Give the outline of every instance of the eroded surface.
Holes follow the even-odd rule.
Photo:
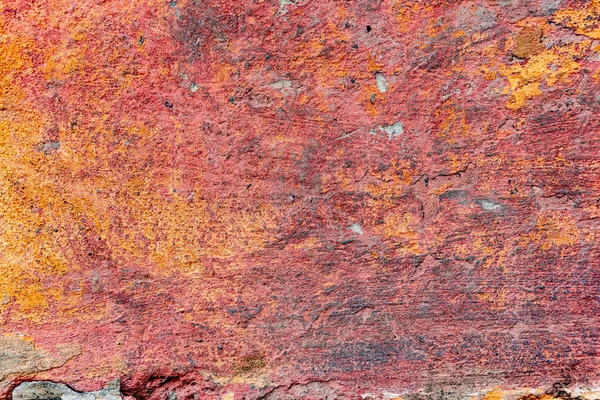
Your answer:
[[[530,387],[538,396],[558,396],[553,384],[586,394],[598,381],[599,270],[599,122],[600,2],[546,0],[450,1],[315,1],[149,0],[121,1],[5,0],[0,5],[0,391],[4,397],[22,380],[64,381],[80,392],[99,390],[108,381],[120,378],[123,394],[143,398],[285,398],[387,396],[426,393],[506,397],[516,389],[521,397]]]

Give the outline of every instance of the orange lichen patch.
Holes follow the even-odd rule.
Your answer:
[[[11,105],[18,103],[24,96],[24,94],[18,85],[14,83],[15,74],[19,71],[31,66],[24,56],[28,48],[33,47],[33,40],[25,35],[18,37],[9,34],[5,27],[4,21],[0,18],[0,47],[1,51],[0,60],[0,111],[6,109]]]
[[[365,85],[360,95],[360,102],[365,105],[366,112],[372,117],[374,117],[380,113],[382,109],[386,107],[387,103],[386,101],[387,93],[380,93],[378,90],[376,84],[370,83]]]
[[[0,60],[0,103],[8,107],[0,121],[0,212],[2,219],[0,229],[0,258],[2,265],[0,272],[0,292],[4,294],[0,310],[18,310],[16,314],[39,322],[52,301],[62,302],[58,309],[69,310],[77,301],[81,294],[75,286],[73,278],[62,279],[57,283],[52,283],[55,277],[62,276],[77,266],[69,249],[78,228],[73,217],[77,211],[71,208],[55,183],[51,173],[56,142],[46,136],[47,122],[43,116],[30,110],[16,77],[30,66],[22,55],[33,43],[26,35],[13,36],[4,30],[4,24],[0,19],[0,35],[4,52]],[[54,318],[61,318],[61,313]]]
[[[210,204],[203,198],[202,191],[198,188],[190,194],[181,195],[177,193],[165,194],[163,190],[148,185],[148,181],[140,177],[129,181],[109,206],[100,201],[93,205],[105,219],[118,215],[121,222],[118,226],[106,227],[104,233],[111,252],[116,259],[131,260],[150,260],[156,271],[170,272],[179,270],[190,271],[202,271],[201,257],[229,257],[237,251],[254,252],[263,248],[269,239],[268,230],[274,227],[276,216],[269,204],[239,204],[228,201],[217,201]]]
[[[346,190],[352,190],[354,187],[354,181],[352,178],[352,176],[342,169],[338,169],[335,173],[331,174],[325,174],[321,176],[321,189],[322,193],[326,193],[338,188],[342,188]]]
[[[330,22],[324,27],[322,35],[312,38],[308,43],[303,42],[299,44],[294,57],[290,61],[290,65],[300,70],[312,73],[318,84],[323,87],[341,87],[340,77],[352,76],[356,78],[361,78],[360,66],[353,62],[348,52],[349,43],[351,38],[348,32],[339,28],[336,24]],[[344,9],[343,13],[347,13]]]
[[[435,111],[435,115],[440,121],[438,128],[435,133],[437,137],[446,139],[450,144],[455,143],[457,139],[470,135],[471,133],[469,125],[466,120],[466,114],[464,110],[458,110],[454,107],[451,99]]]
[[[506,303],[507,299],[507,295],[506,290],[490,287],[485,289],[481,292],[477,294],[477,298],[481,301],[487,303],[490,308],[495,309],[500,309],[504,307]]]
[[[565,400],[560,397],[556,397],[550,394],[543,394],[539,395],[535,394],[527,394],[520,397],[519,400]]]
[[[553,30],[552,26],[546,17],[526,17],[514,23],[515,27],[522,28],[528,27],[540,29],[543,35],[547,34]]]
[[[503,398],[503,393],[501,389],[497,388],[493,390],[485,394],[485,395],[483,398],[483,400],[502,400]]]
[[[416,171],[410,167],[410,162],[407,160],[392,160],[390,168],[380,171],[372,168],[368,171],[370,175],[377,179],[377,183],[367,185],[365,189],[370,194],[379,201],[386,202],[387,205],[392,205],[391,200],[401,195],[406,186],[410,184],[416,175]]]
[[[213,68],[213,84],[221,84],[230,81],[232,76],[236,71],[236,67],[232,65],[226,63],[220,62],[222,63],[214,63],[210,66]]]
[[[587,218],[589,219],[593,219],[600,218],[600,204],[599,204],[595,202],[590,204],[583,207],[582,208],[583,211],[587,214]]]
[[[413,215],[407,212],[392,212],[384,217],[382,225],[376,225],[374,229],[376,233],[393,242],[399,241],[403,243],[403,250],[415,254],[421,254],[422,252],[419,247],[418,239],[418,235],[414,230]]]
[[[79,207],[66,196],[62,195],[52,177],[48,175],[48,156],[38,149],[40,136],[35,135],[42,130],[41,120],[32,120],[29,115],[29,120],[17,123],[17,117],[13,118],[11,126],[0,126],[0,130],[4,138],[0,144],[4,151],[18,156],[17,158],[8,156],[0,158],[0,179],[2,195],[0,201],[0,212],[3,218],[0,243],[0,257],[4,265],[0,275],[0,290],[10,297],[22,315],[35,320],[40,320],[51,298],[65,302],[64,306],[70,308],[81,294],[72,284],[71,278],[61,279],[57,286],[47,287],[50,278],[63,275],[77,268],[74,255],[70,249],[78,240],[84,224],[84,207]]]
[[[529,58],[539,54],[545,49],[541,42],[542,30],[536,27],[528,27],[528,26],[521,29],[514,38],[515,46],[512,52],[517,58]]]
[[[424,33],[427,36],[432,38],[436,38],[445,28],[444,24],[441,24],[438,18],[430,18],[427,25],[425,26]]]
[[[420,23],[423,17],[428,15],[433,11],[433,7],[427,3],[419,2],[411,2],[394,0],[392,3],[392,11],[397,22],[397,26],[400,32],[404,33],[408,32],[414,23]]]
[[[559,10],[554,16],[553,20],[554,22],[568,27],[574,29],[577,34],[584,35],[592,39],[600,39],[600,23],[598,16],[600,13],[600,0],[592,0],[586,4],[583,8],[569,8]]]
[[[498,64],[497,59],[498,55],[502,53],[502,49],[499,49],[497,44],[493,44],[485,47],[482,52],[484,56],[489,60],[479,65],[478,71],[482,73],[486,80],[492,81],[496,79],[498,75]],[[464,46],[470,46],[470,41],[467,41]]]
[[[568,248],[577,244],[581,237],[581,233],[577,226],[573,216],[567,213],[552,211],[538,213],[536,220],[536,228],[534,232],[523,236],[518,243],[520,245],[539,244],[542,250],[547,250],[553,248]]]
[[[503,244],[495,242],[494,237],[485,232],[480,232],[475,234],[475,238],[471,240],[471,254],[479,254],[487,259],[486,260],[482,267],[484,268],[488,268],[494,265],[501,265],[508,250],[504,249],[499,250]]]
[[[317,247],[321,245],[322,243],[318,238],[314,237],[310,237],[297,243],[289,244],[289,247],[296,250],[310,250]]]
[[[500,74],[506,77],[509,84],[509,99],[506,105],[508,109],[516,110],[522,107],[526,104],[527,100],[543,94],[539,87],[543,83],[549,86],[553,86],[560,81],[566,82],[568,76],[580,70],[580,64],[575,61],[573,57],[582,55],[590,46],[591,41],[587,40],[580,43],[574,43],[549,49],[531,57],[526,63],[518,63],[507,65],[502,65],[499,69]]]
[[[457,37],[463,37],[467,36],[467,34],[463,29],[459,29],[452,32],[452,36]]]
[[[384,65],[376,60],[376,59],[372,54],[368,54],[367,59],[367,71],[370,73],[374,73],[379,72],[383,69]]]
[[[470,40],[472,42],[479,42],[489,40],[490,34],[489,32],[485,31],[483,32],[476,32],[471,35]]]
[[[96,28],[90,20],[81,26],[72,19],[64,22],[73,29],[57,40],[50,40],[51,36],[40,36],[38,45],[24,32],[14,29],[6,31],[4,20],[0,19],[0,98],[2,117],[0,121],[0,210],[3,219],[0,228],[0,296],[0,312],[8,318],[42,321],[50,316],[58,321],[102,318],[103,302],[85,308],[78,306],[84,293],[80,275],[85,273],[94,253],[87,242],[90,237],[103,248],[104,256],[116,264],[130,262],[149,263],[152,271],[200,271],[200,257],[228,257],[237,251],[251,253],[264,247],[277,217],[269,204],[246,203],[233,200],[207,202],[197,189],[197,196],[170,194],[170,176],[150,176],[144,166],[146,154],[157,134],[157,128],[133,115],[114,116],[115,103],[122,104],[122,95],[140,75],[135,68],[137,54],[125,40],[97,40],[101,37],[85,33]],[[24,76],[37,76],[40,80],[75,82],[76,92],[62,93],[66,102],[76,102],[84,114],[77,123],[60,112],[51,123],[33,104],[25,103],[26,96],[18,79]],[[61,4],[30,15],[34,20],[43,25],[70,4]],[[216,79],[226,79],[231,71],[226,65]],[[40,63],[36,67],[28,61],[33,50]],[[167,150],[157,152],[156,159],[170,155]],[[161,127],[169,126],[171,122],[167,117]]]
[[[421,254],[419,242],[419,234],[414,230],[418,220],[410,209],[399,210],[397,201],[415,177],[415,172],[410,166],[410,162],[405,160],[394,160],[389,168],[383,171],[379,171],[372,169],[368,172],[371,176],[377,179],[377,183],[368,184],[364,190],[372,195],[368,202],[373,220],[374,232],[381,236],[393,246],[400,246],[401,251],[416,254]]]
[[[366,184],[365,190],[376,199],[385,199],[387,205],[392,205],[388,202],[393,198],[401,195],[406,186],[410,184],[416,175],[415,170],[410,167],[410,162],[406,160],[392,160],[388,168],[384,170],[380,170],[371,165],[367,167],[366,174],[373,178],[370,183]],[[321,176],[322,189],[323,193],[341,189],[348,191],[363,190],[363,184],[356,181],[358,178],[363,179],[365,174],[365,169],[339,168],[329,174],[325,174]]]
[[[493,267],[502,267],[505,263],[506,258],[511,249],[510,241],[498,240],[498,236],[492,235],[485,231],[473,231],[465,242],[457,245],[454,250],[456,255],[463,258],[473,255],[477,255],[480,259],[484,260],[480,267],[484,270]]]
[[[534,388],[515,388],[511,389],[505,388],[497,388],[485,394],[482,400],[501,400],[506,398],[522,400],[572,400],[580,398],[587,399],[593,399],[597,398],[596,390],[588,391],[584,389],[568,390],[561,391],[556,394],[551,394],[555,391],[549,392],[542,388],[532,389]]]
[[[545,250],[553,246],[557,247],[562,246],[572,246],[576,244],[580,237],[580,233],[572,216],[548,213],[541,213],[537,219],[537,228],[543,242],[542,249]]]
[[[80,71],[83,65],[84,55],[84,50],[80,47],[74,47],[67,49],[61,49],[57,47],[51,53],[49,58],[46,60],[46,64],[42,70],[46,79],[51,80],[61,80],[70,75],[78,71]]]

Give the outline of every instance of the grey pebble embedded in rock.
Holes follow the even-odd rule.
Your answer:
[[[393,124],[386,126],[378,126],[370,130],[370,134],[385,133],[388,135],[388,139],[391,139],[404,133],[404,128],[402,122],[397,122]]]
[[[384,75],[378,73],[375,77],[376,79],[377,89],[378,87],[379,92],[383,93],[387,92],[388,88],[387,80],[386,79]]]
[[[487,200],[477,200],[476,202],[479,206],[485,210],[490,211],[498,210],[498,209],[502,208],[502,205],[497,203],[492,202]]]
[[[362,228],[359,223],[355,223],[349,227],[350,230],[362,236],[363,234],[364,236],[364,232]]]
[[[35,381],[22,383],[13,390],[12,395],[12,400],[122,400],[122,396],[120,392],[120,384],[118,380],[114,380],[107,383],[104,388],[98,391],[90,392],[79,392],[75,391],[64,384],[47,381]]]

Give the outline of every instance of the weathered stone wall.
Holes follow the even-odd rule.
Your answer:
[[[166,399],[422,399],[429,398],[544,399],[599,398],[598,340],[600,316],[600,1],[520,0],[475,1],[315,0],[1,0],[0,17],[0,398],[14,393],[15,400]]]

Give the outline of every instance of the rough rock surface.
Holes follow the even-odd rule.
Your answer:
[[[82,393],[98,390],[118,378],[123,395],[143,399],[195,399],[406,398],[598,398],[600,313],[600,0],[519,0],[475,1],[325,0],[1,0],[0,5],[0,398],[6,398],[23,381],[41,380],[65,383]]]
[[[33,382],[25,382],[16,387],[12,392],[12,400],[47,400],[51,399],[56,400],[123,400],[120,391],[120,386],[118,381],[111,381],[102,389],[98,391],[80,393],[73,390],[66,385],[47,381],[35,381]]]

